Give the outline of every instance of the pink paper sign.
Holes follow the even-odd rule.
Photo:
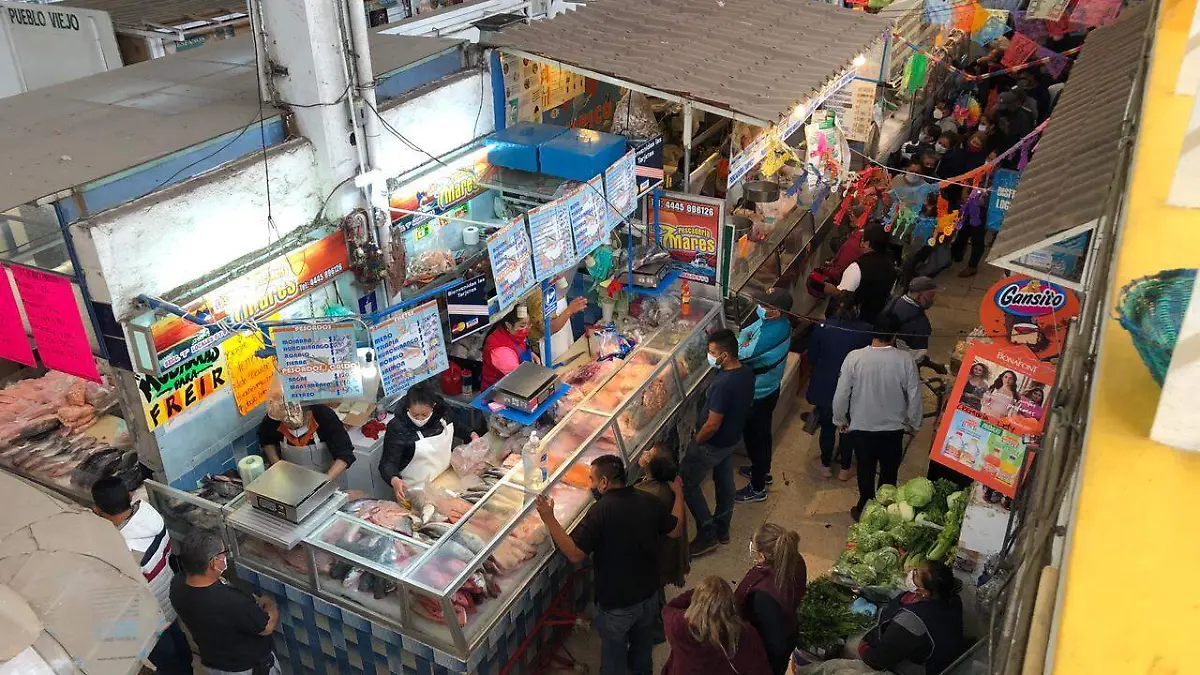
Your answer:
[[[25,333],[20,313],[13,293],[12,288],[4,267],[0,265],[0,358],[11,360],[30,366],[37,366],[28,338]]]
[[[1116,18],[1122,6],[1122,0],[1079,0],[1070,16],[1071,22],[1087,27],[1097,27],[1109,24]]]
[[[1028,60],[1038,49],[1038,45],[1021,33],[1014,33],[1011,38],[1010,44],[1004,55],[1002,61],[1002,65],[1008,68],[1012,68],[1021,64]]]
[[[12,270],[41,360],[46,368],[60,371],[98,382],[101,380],[85,331],[72,285],[68,279],[57,275],[14,265]]]

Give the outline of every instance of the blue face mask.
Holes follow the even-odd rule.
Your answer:
[[[756,309],[756,313],[759,319],[765,321],[767,317],[766,316],[766,311],[764,307],[758,306]]]
[[[715,356],[710,353],[706,356],[709,364],[711,368],[717,368],[718,364]]]

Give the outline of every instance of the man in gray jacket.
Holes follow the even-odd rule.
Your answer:
[[[857,521],[864,504],[875,496],[877,465],[880,484],[895,484],[902,457],[903,435],[905,429],[913,431],[919,429],[922,419],[922,404],[917,366],[908,352],[895,347],[898,322],[894,315],[883,312],[876,322],[871,345],[851,352],[844,361],[833,400],[833,420],[855,449],[858,465],[859,502],[850,512]]]

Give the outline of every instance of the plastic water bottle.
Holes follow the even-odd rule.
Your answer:
[[[527,490],[539,491],[543,486],[546,478],[546,454],[539,446],[539,440],[537,432],[533,432],[530,437],[522,447],[522,463],[525,480],[525,486]]]

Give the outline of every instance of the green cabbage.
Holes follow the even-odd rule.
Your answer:
[[[898,489],[898,498],[902,501],[906,502],[916,509],[924,506],[930,502],[934,494],[934,483],[925,477],[917,477],[907,482]]]
[[[875,499],[879,504],[886,506],[891,504],[899,499],[896,486],[888,484],[884,484],[879,486],[876,492]]]
[[[857,550],[862,553],[865,553],[892,546],[895,542],[891,534],[886,531],[876,531],[860,535],[857,544]]]
[[[954,511],[957,507],[965,510],[966,500],[966,491],[960,491],[953,493],[946,498],[947,509],[950,511]]]
[[[870,565],[863,563],[859,563],[848,566],[847,574],[854,582],[860,586],[869,586],[875,581],[876,575],[875,569]]]
[[[901,558],[898,551],[894,548],[888,547],[867,553],[863,557],[863,562],[874,570],[877,578],[890,578],[893,574],[901,569]]]
[[[860,518],[859,522],[863,524],[870,530],[880,530],[884,529],[889,525],[890,521],[888,514],[885,508],[879,504],[872,501],[867,504]]]
[[[908,503],[903,501],[898,503],[900,513],[903,521],[910,522],[914,520],[916,514],[914,508]]]

